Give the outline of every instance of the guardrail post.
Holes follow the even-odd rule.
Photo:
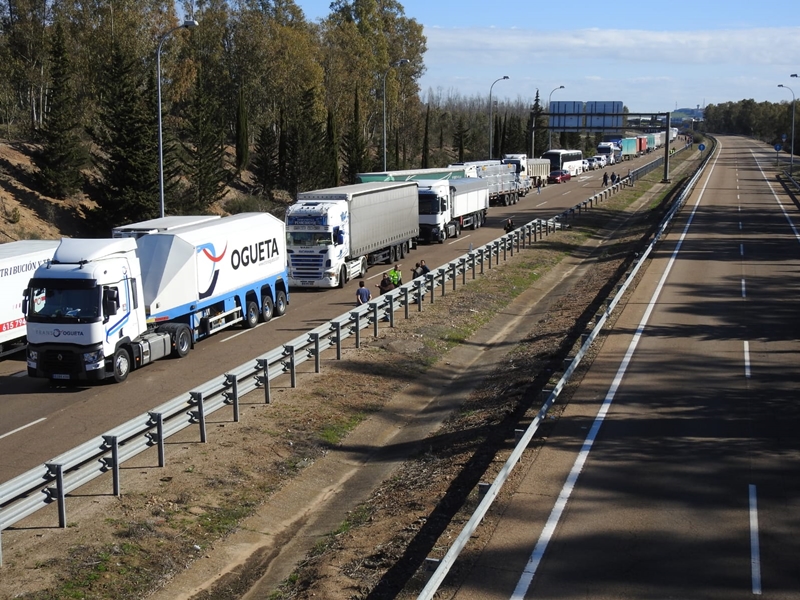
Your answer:
[[[285,345],[284,348],[288,355],[289,359],[290,383],[292,388],[297,388],[297,373],[296,364],[295,347],[291,345]]]
[[[484,252],[485,252],[484,248],[482,248],[478,250],[478,251],[480,259],[480,274],[483,275],[484,273],[484,261],[485,263]]]
[[[207,439],[206,433],[203,392],[194,391],[190,393],[192,400],[197,406],[197,411],[190,412],[190,416],[197,419],[200,430],[200,439],[202,443],[206,443]]]
[[[460,266],[462,275],[462,285],[466,285],[467,258],[461,258],[459,261]]]
[[[451,271],[452,287],[453,291],[456,291],[457,279],[457,266],[455,262],[454,261],[451,265],[452,273]]]
[[[104,442],[111,449],[111,456],[110,461],[104,461],[105,465],[111,467],[112,473],[112,482],[113,494],[118,497],[121,495],[120,486],[119,452],[118,438],[115,436],[103,435]]]
[[[394,295],[389,294],[387,299],[388,301],[388,313],[389,327],[392,328],[394,327]]]
[[[341,322],[337,321],[331,324],[335,332],[334,334],[336,345],[336,359],[341,361],[342,355],[342,348],[341,341],[342,343],[341,328]]]
[[[255,374],[256,383],[264,386],[265,398],[265,404],[271,404],[271,389],[269,377],[269,364],[267,359],[257,359],[257,366],[263,373],[263,375]]]
[[[225,374],[225,385],[229,388],[228,391],[224,391],[222,394],[225,399],[225,403],[233,405],[233,418],[234,422],[239,422],[240,418],[239,405],[238,382],[236,375],[232,374]]]
[[[350,315],[354,322],[354,326],[355,346],[356,348],[360,348],[360,314],[357,312],[351,312]]]
[[[370,302],[369,305],[372,314],[373,328],[373,337],[378,337],[379,333],[378,302]]]
[[[156,434],[148,433],[147,436],[151,443],[156,443],[158,448],[158,461],[159,467],[163,468],[165,465],[165,452],[164,429],[163,417],[162,413],[154,412],[148,412],[152,424],[156,427]]]
[[[314,344],[313,350],[315,366],[315,373],[321,373],[320,341],[320,337],[318,333],[311,333],[310,335],[312,340]]]
[[[55,478],[56,486],[55,490],[48,488],[48,494],[52,499],[54,494],[58,507],[59,527],[63,529],[67,527],[63,472],[63,466],[59,464],[46,464],[47,467],[53,477]]]
[[[488,270],[491,270],[492,266],[492,262],[493,248],[491,244],[490,243],[487,247],[488,253],[487,251],[487,256]]]
[[[405,320],[409,319],[410,314],[409,297],[409,288],[403,287],[401,291],[403,298],[404,312]],[[421,291],[422,281],[416,281],[415,284],[417,295],[419,305],[421,302]],[[420,308],[421,311],[421,305]]]
[[[441,276],[441,296],[443,297],[445,296],[446,286],[446,268],[441,268],[437,270],[439,271],[438,272]]]
[[[430,294],[430,303],[433,304],[435,297],[435,274],[432,272],[428,273],[426,277],[428,281],[427,289],[429,290]],[[421,297],[420,299],[420,312],[421,310]]]

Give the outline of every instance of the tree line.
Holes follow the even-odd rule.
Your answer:
[[[183,28],[172,0],[0,0],[0,118],[6,139],[34,143],[36,174],[44,194],[63,200],[82,193],[97,203],[91,221],[100,234],[113,226],[160,216],[162,187],[166,214],[202,214],[223,203],[227,211],[260,209],[276,198],[294,198],[297,192],[354,182],[356,173],[383,169],[384,107],[386,114],[386,162],[389,169],[421,168],[489,157],[489,99],[431,90],[421,97],[418,80],[425,71],[426,40],[421,25],[396,0],[334,0],[326,18],[310,23],[293,0],[196,0],[181,7],[196,26]],[[538,156],[548,148],[546,123],[537,91],[536,98],[494,102],[492,155],[533,152]],[[563,146],[584,143],[578,133],[556,136]],[[158,114],[162,119],[163,170],[159,168]]]
[[[702,129],[709,132],[724,133],[752,137],[773,145],[780,143],[789,152],[792,142],[792,112],[795,108],[793,101],[785,101],[774,103],[765,101],[757,103],[754,99],[744,99],[737,102],[729,102],[718,104],[710,104],[705,107],[704,114],[704,119],[701,125]],[[786,141],[782,141],[783,134],[787,136]]]

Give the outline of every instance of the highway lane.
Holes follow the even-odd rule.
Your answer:
[[[796,299],[800,286],[800,213],[767,172],[770,150],[744,139],[722,138],[723,148],[711,174],[691,198],[614,327],[597,360],[509,506],[469,580],[462,587],[456,598],[743,598],[758,594],[773,598],[796,598],[800,491],[800,417],[795,384],[800,378],[800,341]]]
[[[292,290],[290,307],[285,316],[251,330],[233,329],[198,343],[187,358],[180,360],[164,359],[133,372],[123,385],[108,383],[99,385],[52,388],[47,381],[31,379],[24,375],[25,364],[21,358],[0,362],[0,483],[128,420],[211,378],[287,341],[347,311],[353,304],[356,282],[351,282],[342,290]],[[403,273],[408,276],[413,263],[423,257],[432,266],[445,263],[497,237],[505,220],[511,216],[518,225],[535,218],[549,218],[583,200],[600,187],[601,173],[615,169],[610,167],[605,171],[593,171],[564,184],[544,187],[540,196],[534,190],[513,207],[491,207],[487,226],[475,231],[464,231],[459,238],[428,246],[421,246],[402,261]],[[368,271],[367,282],[374,287],[385,267],[377,264]],[[625,171],[653,160],[653,154],[623,164]]]

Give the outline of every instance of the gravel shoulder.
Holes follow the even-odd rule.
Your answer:
[[[361,349],[349,348],[341,361],[323,357],[322,374],[314,375],[311,363],[294,390],[285,381],[273,386],[273,404],[264,406],[260,397],[247,397],[239,424],[222,414],[209,424],[210,444],[203,445],[189,435],[169,443],[167,467],[154,469],[155,457],[146,454],[124,470],[124,496],[109,496],[109,482],[96,482],[70,501],[70,528],[52,530],[53,514],[36,514],[21,528],[3,532],[4,564],[0,598],[275,598],[413,598],[424,580],[419,568],[426,556],[442,555],[477,502],[477,482],[490,481],[513,445],[513,431],[539,408],[539,391],[551,381],[661,213],[654,205],[664,190],[658,185],[642,196],[643,182],[580,217],[579,221],[457,290],[405,318],[397,312],[394,329],[382,325],[378,338],[363,337]],[[536,446],[547,442],[547,425],[520,466],[535,461]]]

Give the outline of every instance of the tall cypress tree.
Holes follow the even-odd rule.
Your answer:
[[[423,141],[421,161],[421,168],[428,168],[429,146],[429,135],[430,113],[430,104],[428,104],[426,110],[425,124],[424,128]]]
[[[279,174],[278,169],[278,143],[275,124],[265,124],[260,127],[254,150],[255,150],[252,163],[252,170],[256,183],[261,189],[263,194],[278,187]]]
[[[98,193],[95,220],[101,225],[108,228],[136,221],[154,218],[160,215],[160,205],[158,181],[158,156],[155,150],[157,135],[156,116],[146,95],[148,89],[139,61],[127,55],[121,45],[115,41],[112,47],[110,60],[101,82],[99,124],[91,132],[98,149],[94,159],[101,176],[97,184]]]
[[[336,131],[335,118],[333,111],[329,109],[327,114],[326,137],[326,157],[325,162],[327,175],[324,184],[327,187],[335,187],[339,185],[340,172],[339,169],[339,144]]]
[[[34,155],[34,161],[39,170],[39,179],[47,193],[58,198],[64,198],[73,194],[80,190],[83,184],[83,177],[80,170],[87,163],[88,153],[82,143],[79,133],[79,112],[72,82],[72,68],[66,48],[63,28],[60,22],[56,24],[50,56],[51,60],[51,84],[48,94],[48,110],[44,119],[44,125],[40,132],[42,143],[41,150]]]
[[[354,107],[353,118],[349,129],[342,141],[343,169],[344,170],[343,177],[346,183],[355,183],[357,173],[364,172],[367,164],[367,144],[361,131],[361,121],[358,89],[354,93]]]
[[[245,102],[243,88],[239,87],[236,117],[236,173],[239,174],[248,167],[249,161],[249,132],[248,117]]]

